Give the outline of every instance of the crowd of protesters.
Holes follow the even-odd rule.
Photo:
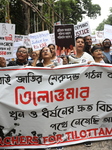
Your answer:
[[[75,43],[75,49],[70,51],[72,52],[68,55],[63,55],[65,54],[58,56],[56,54],[56,47],[54,44],[50,44],[46,47],[44,47],[40,50],[36,51],[32,51],[30,55],[30,60],[28,59],[29,57],[28,49],[24,46],[22,46],[18,47],[16,54],[16,60],[14,61],[9,61],[7,65],[4,57],[0,57],[0,67],[13,66],[28,66],[45,67],[49,67],[53,68],[56,66],[69,64],[86,63],[90,64],[92,62],[101,63],[105,63],[112,64],[112,57],[110,47],[111,47],[111,43],[110,39],[103,39],[105,40],[101,43],[94,45],[92,45],[92,40],[91,36],[87,36],[85,37],[77,37]]]
[[[68,55],[64,55],[58,56],[56,54],[56,47],[54,44],[50,44],[46,47],[44,47],[40,50],[31,52],[30,56],[29,57],[28,49],[24,46],[22,46],[18,47],[16,54],[16,60],[12,61],[9,61],[7,65],[4,57],[0,57],[0,67],[17,66],[24,66],[43,67],[49,67],[53,68],[57,66],[62,65],[86,63],[90,64],[92,62],[101,63],[105,63],[112,64],[112,57],[110,48],[111,46],[111,42],[110,40],[106,38],[103,42],[95,45],[92,45],[92,40],[91,36],[88,36],[84,37],[77,37],[75,43],[75,49],[73,50],[70,51],[72,52]],[[31,59],[29,60],[28,58],[30,57]]]

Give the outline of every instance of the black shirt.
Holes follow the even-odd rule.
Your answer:
[[[31,66],[31,62],[27,61],[26,61],[22,63],[17,60],[15,61],[11,61],[6,65],[9,66],[22,66],[26,65]]]

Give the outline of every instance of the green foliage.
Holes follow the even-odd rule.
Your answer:
[[[24,17],[23,6],[20,0],[11,0],[9,3],[9,0],[1,0],[0,3],[0,22],[3,23],[5,22],[5,18],[7,15],[7,8],[6,10],[8,3],[9,5],[9,9],[10,7],[9,14],[10,12],[11,23],[16,24],[16,33],[19,34],[24,34],[24,26],[23,28]]]
[[[112,25],[112,6],[110,9],[110,14],[107,19],[105,19],[100,23],[96,29],[97,31],[101,31],[104,30],[104,26],[105,24]]]
[[[62,24],[77,24],[77,22],[81,22],[83,18],[84,14],[85,15],[91,18],[96,18],[98,14],[99,15],[100,15],[100,11],[101,9],[99,5],[93,4],[92,5],[92,0],[57,0],[59,1],[51,0],[30,0],[32,1],[26,0],[26,2],[31,3],[33,3],[36,7],[38,4],[38,3],[43,1],[44,3],[44,5],[40,7],[39,5],[38,7],[39,9],[41,13],[40,13],[44,18],[42,21],[42,17],[39,16],[38,13],[34,12],[33,8],[30,7],[31,12],[31,16],[27,16],[30,21],[30,27],[31,25],[30,31],[33,32],[34,24],[34,15],[35,13],[37,18],[38,16],[38,23],[39,31],[43,30],[42,29],[43,21],[44,23],[44,28],[45,30],[48,29],[52,31],[51,26],[52,23],[52,27],[56,21],[61,21]],[[11,23],[16,24],[16,34],[24,34],[25,32],[25,25],[27,24],[26,19],[26,12],[23,5],[26,5],[21,1],[23,0],[10,0],[10,13]],[[0,22],[4,22],[5,20],[5,10],[3,9],[7,4],[8,0],[1,0],[0,3],[0,18],[1,18]],[[53,14],[54,11],[54,16]],[[41,11],[42,9],[42,13]],[[49,25],[50,23],[50,27]]]
[[[91,0],[62,0],[58,1],[55,5],[55,8],[57,12],[60,12],[61,16],[62,20],[63,19],[62,23],[69,24],[77,24],[77,22],[82,20],[83,18],[83,16],[84,14],[91,18],[96,18],[98,14],[99,16],[100,14],[101,8],[100,6],[96,4],[92,4]]]
[[[103,20],[98,26],[96,29],[98,31],[103,31],[104,29],[105,20]]]
[[[1,0],[0,3],[0,22],[5,22],[6,9],[6,6],[8,2],[8,0]]]
[[[16,25],[16,34],[24,34],[24,20],[25,22],[24,17],[25,19],[24,14],[24,8],[22,2],[19,0],[11,0],[10,7],[10,14],[11,22]]]

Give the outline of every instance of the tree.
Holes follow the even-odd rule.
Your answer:
[[[56,11],[60,13],[61,15],[62,20],[63,18],[62,23],[69,24],[77,24],[78,21],[82,21],[83,17],[83,15],[86,15],[91,18],[96,18],[98,14],[99,15],[102,15],[100,14],[101,8],[100,6],[96,4],[92,4],[91,0],[76,0],[78,1],[74,0],[60,0],[60,2],[59,0],[55,6],[56,10]]]
[[[25,9],[28,9],[24,7],[28,5],[24,5],[24,3],[22,1],[18,0],[11,0],[10,5],[10,14],[11,22],[14,24],[16,24],[16,34],[26,34],[26,25],[27,19],[25,13],[26,15],[27,10]]]
[[[83,17],[83,15],[86,15],[91,18],[96,18],[98,14],[99,16],[100,14],[101,8],[100,6],[96,4],[92,4],[91,0],[59,0],[55,2],[54,0],[47,0],[45,1],[44,10],[44,16],[50,20],[51,23],[53,18],[54,22],[62,21],[60,22],[63,24],[77,24],[77,22],[82,21]],[[54,10],[54,19],[53,17],[53,13],[52,13]]]
[[[100,10],[101,10],[100,6],[96,4],[92,4],[91,0],[48,0],[38,0],[38,2],[37,4],[37,0],[11,0],[10,3],[10,14],[11,22],[14,24],[16,24],[16,34],[28,34],[28,32],[34,32],[36,28],[34,29],[35,26],[38,26],[36,31],[48,30],[51,32],[53,32],[53,27],[55,22],[60,21],[61,21],[62,24],[77,24],[77,22],[82,21],[83,17],[83,15],[86,15],[91,18],[96,18],[98,14],[99,16],[100,14]],[[0,4],[2,4],[5,2],[3,1],[8,1],[10,0],[1,0]],[[41,6],[37,5],[39,4],[39,2],[43,2],[43,5]],[[0,14],[0,17],[2,17],[2,21],[4,21],[3,16],[4,15]],[[29,13],[28,8],[30,8],[30,15],[27,13]],[[0,21],[1,23],[1,19]],[[27,31],[26,29],[27,27]]]
[[[100,23],[96,29],[97,31],[101,31],[104,30],[104,26],[105,24],[112,25],[112,6],[110,9],[110,14],[107,19],[105,19]]]
[[[1,0],[0,3],[0,22],[6,22],[6,17],[10,17],[8,15],[7,7],[9,3],[9,1],[7,0]]]

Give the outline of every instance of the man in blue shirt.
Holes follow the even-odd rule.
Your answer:
[[[103,42],[102,45],[104,50],[103,53],[107,58],[111,64],[112,62],[112,52],[110,51],[111,43],[110,39],[106,38]]]

